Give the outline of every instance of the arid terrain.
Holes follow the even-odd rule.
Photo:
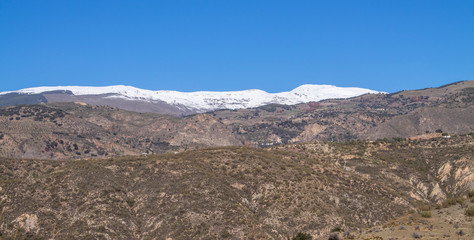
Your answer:
[[[436,88],[401,92],[390,94],[369,94],[349,99],[330,100],[289,106],[285,105],[269,105],[257,108],[236,110],[223,110],[183,117],[133,112],[105,106],[96,106],[78,102],[74,103],[52,103],[37,105],[22,105],[0,108],[0,156],[18,158],[64,159],[146,154],[181,151],[214,146],[244,146],[265,147],[319,140],[336,141],[344,141],[362,139],[404,138],[413,137],[428,133],[467,134],[474,131],[474,81],[464,81]]]
[[[222,110],[182,117],[128,111],[108,106],[96,106],[80,102],[19,105],[0,108],[0,239],[291,239],[296,236],[310,236],[314,239],[383,239],[472,239],[474,207],[474,81],[463,81],[439,87],[388,94],[370,94],[348,99],[337,99],[294,105],[269,105],[252,109]]]
[[[419,209],[401,217],[395,219],[384,224],[366,229],[354,234],[344,233],[339,233],[340,236],[354,236],[354,239],[473,239],[474,233],[473,216],[468,216],[465,212],[474,210],[474,201],[461,198],[458,203],[447,207],[430,207],[430,210],[423,211]]]
[[[149,156],[127,157],[116,157],[104,159],[62,160],[2,159],[0,166],[0,190],[1,196],[0,235],[4,239],[184,239],[284,239],[300,232],[311,234],[316,239],[327,239],[333,230],[343,229],[339,236],[375,236],[376,230],[372,226],[382,229],[399,228],[404,225],[408,234],[412,234],[415,224],[420,226],[419,232],[428,236],[425,229],[427,224],[452,237],[458,236],[447,225],[456,222],[467,235],[472,237],[472,217],[463,217],[450,209],[460,212],[471,206],[467,194],[473,188],[474,138],[470,135],[422,140],[396,140],[329,142],[321,141],[260,149],[251,147],[220,147]],[[417,220],[403,220],[404,215],[416,212],[426,206],[432,206],[433,217],[422,223]],[[456,198],[463,198],[464,206],[435,210],[435,206]],[[430,223],[442,213],[457,214],[452,223]],[[390,232],[380,230],[380,234],[385,238]],[[397,235],[400,240],[407,235]],[[390,221],[400,222],[391,226]]]
[[[474,240],[474,0],[454,1],[407,0],[269,1],[216,0],[184,1],[130,1],[0,0],[0,240],[348,240]]]

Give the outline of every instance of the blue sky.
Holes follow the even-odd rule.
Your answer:
[[[328,84],[340,86],[355,86],[390,92],[401,90],[438,86],[456,81],[474,79],[474,0],[428,1],[419,0],[329,1],[246,1],[242,0],[188,1],[98,1],[47,1],[1,0],[0,5],[0,91],[39,86],[74,85],[102,86],[123,84],[153,90],[177,90],[181,91],[261,89],[270,92],[288,91],[302,84]]]

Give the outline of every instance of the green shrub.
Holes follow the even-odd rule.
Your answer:
[[[432,215],[431,211],[422,211],[421,214],[422,217],[427,218],[431,218]]]
[[[419,210],[422,211],[427,211],[431,210],[431,206],[429,205],[423,205],[419,207]]]
[[[443,208],[447,208],[447,207],[455,205],[457,203],[463,204],[461,203],[463,203],[463,199],[461,198],[451,198],[453,197],[449,198],[442,202],[442,204]]]
[[[130,199],[126,200],[126,201],[129,206],[129,207],[133,207],[133,206],[135,203],[135,201],[131,199]]]
[[[465,212],[465,215],[470,217],[474,217],[474,207],[472,206],[468,208],[467,208]]]
[[[392,138],[392,140],[396,142],[401,142],[405,140],[405,138],[397,137]]]
[[[468,197],[470,198],[474,197],[474,189],[471,189],[468,193]]]
[[[310,234],[306,233],[299,232],[297,235],[292,238],[292,240],[311,240],[312,238],[312,236]]]

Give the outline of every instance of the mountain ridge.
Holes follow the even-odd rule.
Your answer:
[[[102,102],[106,105],[122,108],[129,110],[134,110],[119,106],[125,103],[116,103],[117,106],[109,102],[118,101],[136,101],[137,104],[142,103],[160,104],[176,108],[177,115],[183,115],[207,112],[222,109],[238,109],[258,107],[269,104],[273,104],[292,105],[302,103],[313,102],[327,99],[342,98],[348,98],[358,96],[369,93],[382,93],[374,90],[355,87],[338,87],[331,85],[324,85],[304,84],[290,91],[275,93],[269,93],[258,89],[254,89],[235,91],[208,91],[184,92],[165,90],[155,91],[122,85],[117,85],[101,87],[73,86],[38,87],[21,89],[16,91],[1,92],[0,95],[4,97],[11,95],[17,96],[22,95],[32,96],[38,94],[45,97],[47,102],[57,102],[74,101],[74,98],[83,98],[84,102],[98,105]],[[147,112],[153,112],[169,114],[169,113],[151,109]]]
[[[474,132],[474,80],[455,84],[446,87],[404,91],[394,94],[369,94],[347,99],[333,99],[294,105],[283,105],[273,104],[254,108],[231,110],[218,110],[210,112],[179,117],[175,116],[126,110],[115,107],[105,106],[99,98],[94,104],[84,104],[86,98],[75,97],[73,102],[66,102],[20,105],[0,108],[0,156],[20,158],[46,158],[60,159],[125,155],[139,155],[143,153],[158,153],[172,151],[180,151],[211,146],[244,146],[266,147],[319,140],[334,141],[342,141],[362,139],[407,138],[438,131],[448,134],[466,134]],[[146,106],[142,103],[135,105],[134,101],[122,100],[132,107],[144,107],[158,106],[150,103]],[[44,94],[49,98],[65,94]]]

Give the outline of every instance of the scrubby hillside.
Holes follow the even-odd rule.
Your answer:
[[[432,206],[426,205],[403,216],[387,222],[383,224],[365,229],[357,233],[350,233],[342,231],[337,235],[355,239],[367,240],[394,239],[456,239],[469,240],[474,238],[474,233],[472,223],[474,219],[474,199],[471,194],[465,197],[471,196],[471,199],[459,198],[454,201],[453,205],[441,206]]]
[[[180,118],[164,115],[130,112],[108,107],[100,107],[77,103],[65,103],[52,106],[42,105],[30,105],[0,108],[0,156],[6,157],[25,158],[63,159],[128,155],[137,155],[182,150],[193,147],[242,145],[242,140],[232,134],[232,129],[213,118],[206,115],[198,115],[185,118]]]
[[[361,139],[405,138],[438,131],[450,134],[466,134],[474,131],[474,81],[466,81],[436,88],[387,94],[370,94],[350,99],[327,100],[320,102],[295,105],[269,105],[251,109],[225,110],[189,116],[181,118],[157,114],[132,112],[104,106],[94,106],[79,102],[16,106],[0,108],[0,156],[19,158],[50,158],[61,159],[145,154],[182,151],[212,146],[244,146],[267,147],[318,140],[341,141]]]
[[[35,238],[42,239],[98,239],[281,239],[292,236],[299,232],[309,233],[316,238],[326,239],[330,231],[338,227],[348,232],[383,223],[426,204],[442,203],[446,198],[465,194],[474,184],[473,162],[474,150],[474,139],[470,136],[448,138],[437,138],[419,141],[402,140],[392,141],[315,142],[262,149],[243,147],[226,147],[186,151],[181,153],[148,156],[82,160],[58,160],[0,159],[0,238],[9,239]]]

